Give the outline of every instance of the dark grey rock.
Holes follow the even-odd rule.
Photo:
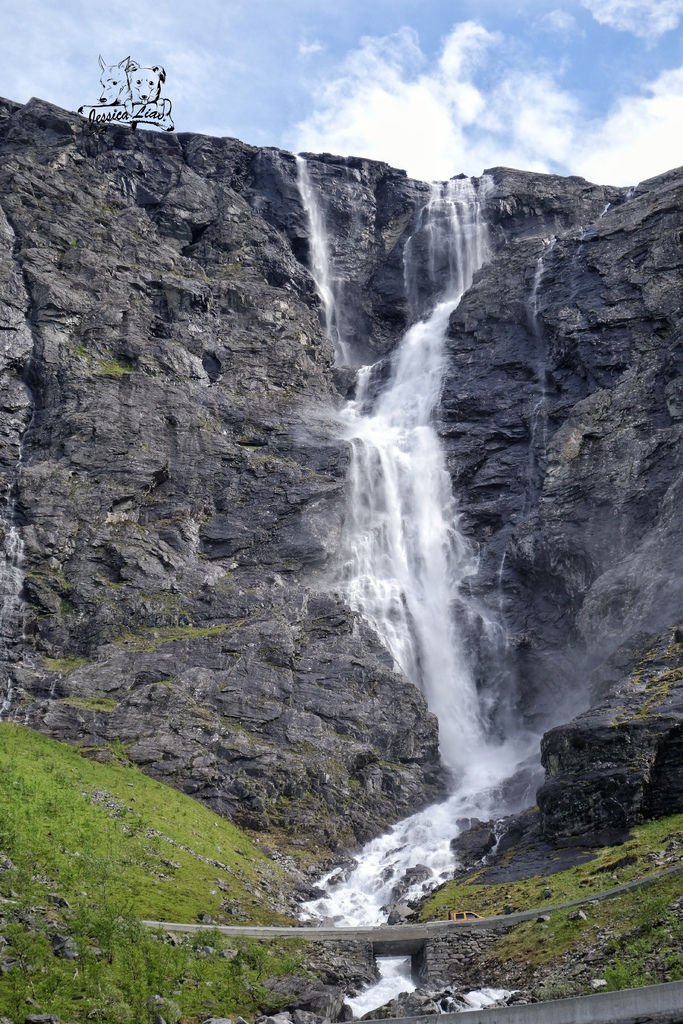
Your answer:
[[[51,936],[50,942],[55,956],[70,961],[79,959],[79,954],[77,946],[74,940],[69,935],[55,934]]]
[[[0,656],[27,725],[102,750],[122,740],[133,762],[247,826],[283,829],[316,846],[354,846],[443,792],[434,721],[421,695],[399,674],[374,634],[330,590],[343,518],[348,451],[334,424],[334,411],[354,388],[350,369],[334,367],[307,261],[310,243],[292,155],[209,137],[97,129],[81,118],[37,100],[0,103],[0,403],[0,540],[7,546],[14,526],[25,545],[22,599],[2,627]],[[673,678],[664,704],[657,685],[628,683],[646,645],[662,642],[683,615],[680,439],[682,418],[680,289],[683,171],[673,171],[627,191],[569,178],[493,168],[485,201],[493,254],[452,318],[439,423],[464,529],[480,548],[480,568],[462,610],[467,653],[495,730],[502,734],[521,721],[537,732],[565,722],[592,703],[595,714],[545,738],[543,749],[547,778],[538,801],[544,841],[623,828],[680,800],[681,716]],[[408,321],[401,251],[430,188],[381,163],[323,155],[309,160],[309,175],[322,194],[345,319],[341,326],[358,363],[383,356],[373,373],[375,391],[387,377],[392,351]],[[507,790],[511,810],[532,799],[536,766],[529,762]],[[497,610],[505,630],[482,630],[485,608]],[[622,720],[620,686],[631,694]],[[417,305],[428,297],[418,274]],[[627,750],[640,751],[636,771]]]
[[[396,884],[392,887],[391,894],[391,899],[392,903],[397,904],[401,901],[411,888],[431,878],[432,874],[431,870],[425,865],[421,864],[417,864],[407,869]]]
[[[398,904],[396,905],[392,905],[387,916],[387,924],[392,925],[404,924],[412,914],[412,910],[410,906],[403,904]]]
[[[496,844],[496,836],[489,822],[483,822],[477,819],[471,819],[471,822],[467,828],[452,840],[450,844],[459,867],[467,869],[479,862],[491,851]]]
[[[593,708],[565,726],[554,729],[544,737],[542,750],[548,779],[538,794],[543,835],[552,839],[589,835],[598,841],[603,833],[627,832],[629,827],[649,817],[657,817],[683,810],[683,778],[681,772],[683,753],[683,647],[674,630],[642,651],[628,678],[622,681]]]
[[[296,1008],[291,1015],[294,1024],[317,1024],[325,1019],[314,1013]],[[344,1020],[344,1006],[342,1009],[339,1019]]]
[[[328,985],[310,978],[287,976],[269,979],[264,982],[264,987],[273,993],[287,1000],[287,1009],[291,1011],[301,1011],[334,1021],[340,1020],[345,997],[344,990],[336,986]]]
[[[54,906],[61,908],[69,908],[70,904],[66,898],[56,893],[50,893],[46,895],[46,901]]]

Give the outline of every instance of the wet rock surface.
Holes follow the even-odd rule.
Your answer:
[[[476,867],[482,884],[496,884],[502,882],[510,882],[541,875],[549,876],[590,860],[595,856],[593,847],[598,843],[598,837],[591,833],[582,841],[573,841],[555,836],[551,842],[542,835],[540,816],[538,808],[531,808],[521,813],[483,824],[477,827],[473,836],[466,832],[456,839],[467,845],[473,844],[490,828],[499,837],[495,846],[485,853],[479,861],[473,860],[456,871],[456,877]],[[602,832],[601,839],[605,844],[621,842],[626,837],[624,831]],[[513,910],[526,909],[514,906]]]
[[[542,834],[546,837],[579,837],[587,833],[598,838],[603,831],[624,830],[643,819],[681,812],[683,806],[683,632],[675,628],[669,635],[647,648],[627,679],[605,695],[598,704],[568,724],[547,732],[542,745],[542,756],[548,778],[538,794]]]
[[[439,986],[421,987],[410,993],[403,993],[388,1003],[364,1015],[361,1020],[389,1019],[471,1011],[480,1005],[468,998],[467,990],[443,983]],[[499,998],[487,1000],[486,1008],[493,1008],[524,1004],[533,1001],[525,992],[519,991]]]
[[[497,841],[495,832],[491,822],[483,822],[477,819],[471,819],[459,823],[463,830],[450,842],[458,867],[464,869],[468,869],[480,862],[493,850]]]
[[[336,847],[364,840],[441,792],[435,725],[420,694],[395,670],[384,648],[335,593],[349,451],[338,435],[335,413],[353,389],[353,372],[334,367],[308,265],[309,239],[293,156],[224,139],[100,128],[38,100],[21,105],[0,103],[0,351],[2,530],[6,558],[13,526],[23,541],[22,634],[4,627],[0,645],[15,715],[29,724],[107,755],[109,746],[247,826],[287,830],[298,842]],[[483,185],[493,254],[453,317],[439,424],[465,530],[480,547],[480,573],[470,584],[483,618],[500,618],[506,629],[483,634],[475,617],[465,626],[476,676],[501,732],[522,717],[537,731],[564,721],[591,703],[595,711],[545,738],[541,819],[544,840],[595,833],[661,812],[681,761],[679,680],[632,677],[645,649],[667,644],[683,610],[680,498],[682,174],[671,172],[630,191],[495,167]],[[308,162],[330,229],[331,255],[348,320],[339,326],[358,363],[392,351],[408,320],[401,253],[430,188],[381,163],[322,156]],[[529,765],[514,802],[529,803],[535,775]]]

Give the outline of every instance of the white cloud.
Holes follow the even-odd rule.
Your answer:
[[[309,42],[300,42],[298,46],[298,53],[300,57],[305,58],[322,52],[325,48],[323,44],[317,40]]]
[[[562,9],[554,9],[543,16],[541,20],[541,26],[551,31],[566,35],[570,35],[576,31],[577,27],[576,18],[568,12]]]
[[[593,125],[582,146],[574,166],[577,172],[592,180],[617,184],[633,184],[683,163],[683,67],[664,73],[646,87],[643,95],[622,98],[611,113],[603,122]]]
[[[33,95],[73,110],[82,104],[94,103],[99,92],[98,54],[108,63],[117,62],[130,55],[144,65],[161,64],[168,74],[165,92],[177,108],[184,100],[187,89],[187,103],[203,101],[215,84],[217,72],[226,65],[220,56],[203,45],[203,19],[213,27],[228,23],[219,0],[207,0],[199,13],[196,4],[158,5],[145,11],[143,18],[136,0],[117,0],[115,7],[100,8],[81,0],[74,0],[58,5],[41,0],[14,0],[16,9],[13,19],[9,14],[0,37],[0,59],[5,81],[3,90],[10,98],[23,102]]]
[[[595,20],[600,23],[621,31],[628,31],[645,38],[653,38],[676,28],[683,13],[683,0],[581,0],[582,5],[589,10]]]
[[[463,171],[473,174],[487,164],[505,163],[547,171],[551,161],[564,161],[571,149],[575,101],[543,73],[500,70],[496,86],[487,91],[476,79],[492,50],[500,62],[501,37],[470,21],[456,25],[446,39],[433,66],[425,70],[426,61],[414,31],[405,28],[386,38],[365,38],[359,48],[347,56],[337,77],[328,78],[316,93],[317,105],[311,116],[296,126],[294,142],[298,150],[338,152],[384,160],[420,178],[444,178]]]
[[[383,160],[423,180],[447,178],[461,172],[478,175],[484,168],[498,165],[581,175],[601,183],[632,184],[683,163],[683,68],[667,71],[636,94],[618,98],[603,118],[589,117],[577,98],[559,86],[553,74],[543,67],[520,70],[503,38],[470,21],[455,26],[430,66],[413,31],[406,29],[386,38],[367,38],[346,57],[337,75],[328,75],[322,87],[312,86],[314,113],[298,124],[290,141],[297,150],[333,152]]]

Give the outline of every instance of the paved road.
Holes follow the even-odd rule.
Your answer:
[[[672,875],[683,873],[683,862],[665,871],[643,878],[630,881],[601,892],[561,903],[506,915],[498,915],[471,921],[456,922],[444,921],[390,926],[386,925],[354,927],[286,926],[237,926],[190,924],[161,921],[142,921],[143,925],[172,932],[200,932],[204,930],[216,930],[228,936],[260,939],[277,938],[294,938],[321,941],[341,940],[367,942],[387,947],[414,944],[418,946],[427,939],[434,938],[459,930],[479,930],[499,926],[508,926],[546,914],[612,898],[620,894],[646,886]]]

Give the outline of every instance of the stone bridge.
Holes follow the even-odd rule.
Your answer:
[[[465,964],[478,955],[505,930],[523,921],[535,919],[539,914],[546,914],[612,898],[622,893],[649,885],[666,877],[683,872],[683,863],[670,869],[574,900],[515,913],[459,922],[445,921],[397,925],[383,925],[359,927],[292,926],[231,926],[191,924],[157,921],[143,921],[144,926],[172,932],[187,933],[214,930],[227,936],[258,939],[291,938],[321,943],[340,944],[347,956],[352,950],[359,963],[367,963],[379,956],[411,956],[413,977],[418,983],[447,978],[457,984]]]
[[[424,982],[448,977],[456,979],[464,963],[476,956],[503,931],[527,915],[510,915],[465,922],[432,922],[424,924],[406,924],[398,926],[346,927],[225,926],[195,925],[155,921],[142,922],[148,927],[162,929],[166,931],[192,933],[204,930],[215,930],[226,936],[257,939],[290,938],[340,946],[347,958],[351,956],[361,964],[372,962],[378,957],[411,956],[414,980]]]

